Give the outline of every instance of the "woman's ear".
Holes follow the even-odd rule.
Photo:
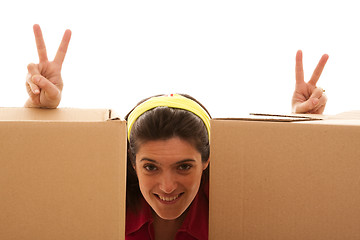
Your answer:
[[[204,170],[208,167],[210,160],[210,158],[208,158],[208,160],[204,163],[203,164],[203,170]]]
[[[136,156],[134,156],[134,159],[130,161],[133,168],[136,173]]]
[[[127,162],[130,162],[132,166],[132,167],[135,171],[136,173],[136,167],[135,163],[136,161],[136,156],[133,156],[130,150],[129,148],[127,152],[128,152],[128,159],[129,161]],[[133,159],[134,157],[135,159]]]

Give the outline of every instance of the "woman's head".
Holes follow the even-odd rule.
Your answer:
[[[173,137],[166,140],[157,140],[145,142],[140,146],[136,156],[136,164],[134,166],[139,182],[139,187],[144,198],[160,218],[170,220],[174,220],[181,216],[189,206],[198,192],[201,181],[203,171],[207,168],[208,162],[203,162],[199,151],[190,143],[178,137]]]
[[[150,205],[160,217],[170,219],[183,212],[191,202],[195,196],[199,187],[202,176],[207,178],[207,167],[209,156],[209,128],[199,115],[189,111],[186,106],[182,107],[186,109],[163,106],[159,105],[138,115],[133,122],[128,122],[131,126],[129,131],[128,162],[128,181],[128,204],[132,205],[134,200],[139,192],[139,185],[142,194]],[[203,107],[192,98],[185,95],[187,99],[185,102],[190,99],[196,104],[201,114],[209,119],[209,115]],[[170,99],[176,101],[183,101],[173,98]],[[168,211],[163,209],[173,209]],[[185,207],[182,211],[178,210]],[[180,208],[176,207],[181,204]]]

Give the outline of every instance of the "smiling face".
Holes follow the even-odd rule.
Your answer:
[[[199,189],[203,170],[208,166],[208,162],[204,163],[201,159],[201,154],[188,142],[176,137],[166,140],[158,140],[146,142],[141,145],[136,155],[136,164],[134,167],[138,177],[139,185],[142,195],[158,216],[163,219],[170,220],[178,218],[189,206],[195,197]]]

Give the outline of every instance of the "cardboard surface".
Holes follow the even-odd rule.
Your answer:
[[[126,148],[126,122],[118,120],[111,120],[111,114],[110,110],[48,109],[0,108],[0,240],[73,240],[84,239],[89,240],[124,239],[125,213]]]
[[[115,115],[114,117],[112,110],[106,109],[77,109],[67,108],[51,109],[29,108],[0,108],[0,121],[52,121],[56,122],[65,121],[77,122],[75,121],[87,122],[106,121],[112,119],[120,119]]]
[[[212,120],[210,183],[210,213],[209,240],[223,239],[279,240],[284,239],[300,240],[309,239],[323,240],[338,239],[356,240],[360,239],[360,123],[358,111],[351,114],[327,117],[323,120],[300,122],[284,122],[233,120]]]

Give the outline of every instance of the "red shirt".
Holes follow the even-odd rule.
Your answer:
[[[208,240],[208,218],[209,202],[208,198],[209,194],[209,188],[208,184],[204,184],[204,186],[200,187],[199,191],[193,201],[189,207],[189,210],[182,225],[176,233],[175,240]],[[154,232],[152,224],[153,222],[152,212],[151,208],[142,197],[142,202],[143,206],[142,211],[136,214],[128,210],[126,216],[125,240],[154,240]]]

